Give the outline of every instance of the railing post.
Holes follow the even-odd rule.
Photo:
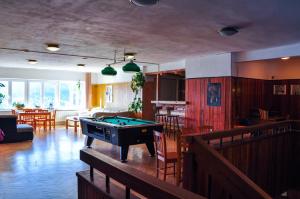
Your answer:
[[[196,183],[196,172],[197,172],[195,168],[194,157],[194,153],[190,152],[184,152],[183,155],[183,167],[182,180],[182,184],[183,188],[188,190],[191,191],[195,191]]]
[[[106,175],[106,192],[109,193],[110,193],[110,180],[109,176]]]
[[[126,199],[130,199],[130,188],[126,186]]]
[[[94,181],[94,177],[93,168],[94,167],[90,166],[90,177],[91,181]]]

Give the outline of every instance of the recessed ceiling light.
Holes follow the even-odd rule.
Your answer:
[[[219,33],[221,36],[231,36],[239,32],[238,28],[237,27],[227,26],[229,27],[225,27],[220,30]]]
[[[50,44],[45,44],[47,45],[46,49],[53,52],[58,51],[60,49],[59,44],[49,43]]]
[[[159,1],[160,0],[130,0],[131,3],[138,6],[149,6],[157,4]]]
[[[283,57],[280,59],[285,60],[287,60],[291,58],[289,57]]]
[[[85,64],[77,64],[77,66],[81,67],[85,67]]]
[[[38,61],[33,59],[29,59],[27,60],[29,64],[37,64],[38,62]]]
[[[86,57],[82,57],[82,59],[89,59]]]
[[[136,53],[130,52],[126,53],[125,52],[124,56],[126,60],[133,60],[135,57]]]

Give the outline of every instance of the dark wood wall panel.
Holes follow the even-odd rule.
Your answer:
[[[249,177],[272,196],[277,196],[288,188],[294,185],[292,179],[297,174],[293,168],[293,166],[299,159],[295,148],[299,140],[295,132],[289,132],[291,133],[281,134],[265,139],[260,139],[253,142],[246,142],[243,144],[230,146],[219,150],[222,155]]]
[[[289,115],[292,119],[300,119],[300,96],[292,95],[290,95],[291,87],[291,85],[296,84],[300,84],[300,79],[296,79],[294,80],[271,80],[266,82],[266,87],[267,87],[266,91],[266,95],[268,96],[265,101],[265,103],[268,109],[278,110],[281,114],[285,116]],[[286,85],[287,94],[285,95],[273,95],[273,86],[276,85],[281,85],[279,84]]]
[[[156,84],[155,79],[152,79],[148,78],[144,85],[143,90],[142,98],[143,103],[142,118],[148,120],[154,120],[154,105],[152,104],[151,103],[152,100],[155,100],[156,88]]]
[[[186,99],[187,103],[186,110],[186,119],[185,126],[191,128],[196,128],[200,126],[206,125],[210,125],[214,127],[214,130],[221,130],[226,129],[231,127],[231,77],[217,77],[213,78],[208,78],[186,79]],[[221,106],[207,106],[207,87],[209,82],[214,83],[221,83]]]
[[[233,90],[232,95],[232,105],[233,109],[232,113],[233,121],[235,122],[240,118],[246,118],[250,116],[251,109],[256,108],[266,108],[265,105],[266,93],[265,95],[266,85],[266,81],[264,80],[246,78],[234,77],[232,79]]]

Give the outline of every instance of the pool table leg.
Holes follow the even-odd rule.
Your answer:
[[[89,136],[88,136],[86,140],[86,146],[89,148],[91,148],[91,144],[93,143],[94,138]]]
[[[155,151],[153,142],[146,142],[146,145],[151,156],[152,157],[156,156],[155,155]]]
[[[127,163],[127,156],[129,148],[129,145],[123,145],[125,146],[121,146],[120,151],[120,156],[121,162],[125,163],[126,161]]]

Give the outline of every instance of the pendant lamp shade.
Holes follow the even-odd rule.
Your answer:
[[[118,73],[117,72],[114,68],[109,65],[108,66],[104,68],[101,72],[102,75],[113,76],[114,76]]]
[[[131,60],[131,61],[124,66],[122,67],[124,68],[122,68],[124,72],[140,72],[140,67]]]

